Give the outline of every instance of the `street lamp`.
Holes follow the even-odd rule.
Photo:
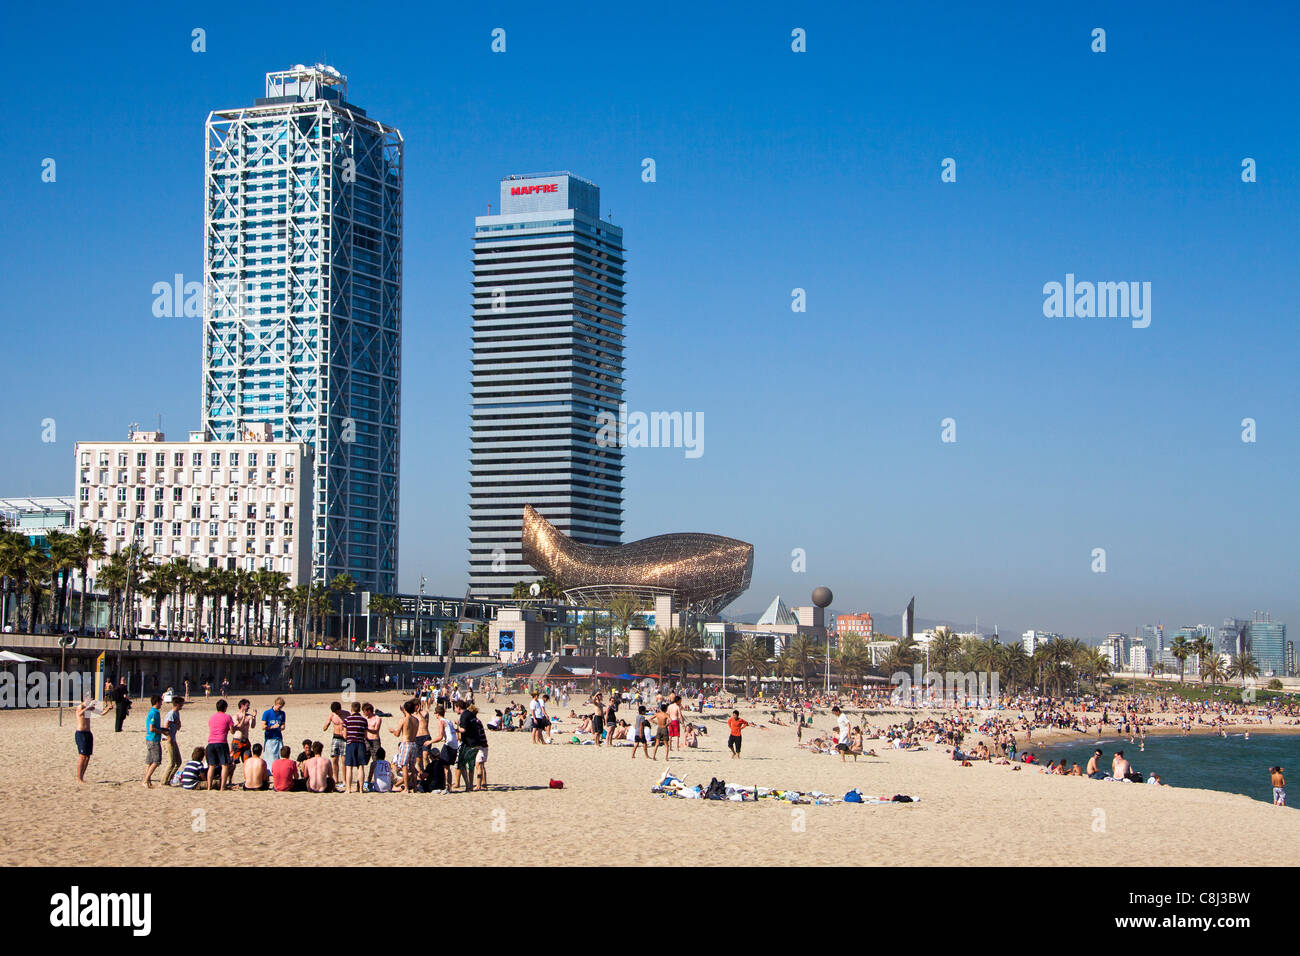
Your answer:
[[[421,575],[417,599],[417,610],[415,624],[416,633],[415,637],[416,651],[417,655],[421,653],[422,649],[421,615],[422,603],[422,599],[426,582],[425,576]]]

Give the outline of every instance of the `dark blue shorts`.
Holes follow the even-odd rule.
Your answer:
[[[353,741],[346,744],[345,762],[345,766],[352,767],[363,767],[367,765],[369,756],[366,745],[363,741]]]
[[[225,743],[209,743],[206,747],[206,756],[208,767],[234,766],[231,758],[229,745]]]
[[[93,753],[93,734],[89,731],[75,731],[75,738],[78,754],[82,756],[91,756]]]

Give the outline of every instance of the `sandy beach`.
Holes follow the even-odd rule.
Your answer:
[[[880,756],[847,761],[797,748],[794,726],[752,727],[745,732],[743,759],[729,759],[723,711],[704,711],[709,730],[698,749],[674,752],[671,766],[692,785],[718,777],[731,783],[842,794],[852,787],[875,796],[916,795],[918,804],[802,806],[768,800],[744,804],[662,798],[650,793],[665,765],[630,756],[630,749],[566,744],[576,723],[552,706],[562,720],[552,746],[532,745],[528,733],[491,733],[488,791],[471,793],[334,795],[189,791],[142,787],[146,703],[136,702],[121,734],[114,734],[111,714],[92,721],[96,748],[84,786],[75,782],[74,714],[66,710],[62,729],[53,710],[0,712],[0,864],[101,866],[400,865],[440,862],[535,865],[669,864],[704,865],[858,864],[881,865],[1295,865],[1300,863],[1300,814],[1241,796],[1205,790],[1106,783],[987,764],[962,767],[933,743],[926,752],[901,752],[869,740]],[[296,751],[304,736],[322,740],[330,695],[289,695],[286,739]],[[180,737],[182,753],[203,742],[215,698],[187,703]],[[394,713],[403,697],[391,692],[360,697]],[[868,718],[880,726],[906,718],[894,712]],[[479,703],[487,717],[508,698]],[[819,712],[813,726],[827,729],[833,720]],[[253,697],[258,714],[270,703],[270,696]],[[743,717],[763,723],[766,716],[742,708]],[[564,790],[549,789],[551,778],[564,781]]]

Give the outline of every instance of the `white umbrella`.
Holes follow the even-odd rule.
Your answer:
[[[41,659],[28,656],[7,650],[0,650],[0,663],[44,663]]]

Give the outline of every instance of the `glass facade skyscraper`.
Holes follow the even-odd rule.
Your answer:
[[[210,439],[230,441],[254,423],[270,423],[275,441],[304,441],[315,448],[311,578],[322,583],[345,571],[364,589],[390,594],[397,588],[402,254],[403,139],[397,130],[374,120],[347,99],[347,80],[333,68],[319,64],[266,74],[266,94],[251,106],[211,113],[206,125],[205,301],[203,339],[203,428]]]
[[[1257,617],[1245,626],[1247,648],[1259,669],[1260,676],[1287,676],[1289,667],[1285,623],[1262,620]]]
[[[601,439],[601,413],[617,418],[623,397],[624,257],[622,230],[599,216],[600,188],[567,172],[508,177],[500,182],[500,213],[476,218],[474,252],[469,571],[471,593],[484,597],[509,597],[514,583],[538,577],[521,555],[520,536],[524,506],[529,504],[573,541],[600,546],[619,545],[622,531],[622,447]]]

